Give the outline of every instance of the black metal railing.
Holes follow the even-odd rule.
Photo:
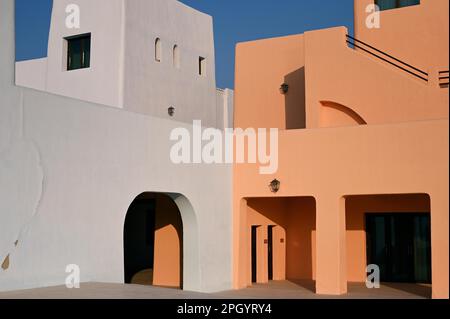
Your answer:
[[[449,86],[449,70],[445,70],[447,71],[439,71],[439,85],[442,87]]]
[[[417,68],[395,57],[372,46],[349,35],[348,34],[346,42],[355,48],[357,48],[385,62],[399,69],[424,81],[428,82],[428,77],[429,77],[428,73]]]

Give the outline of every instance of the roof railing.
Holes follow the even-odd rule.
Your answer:
[[[428,73],[417,68],[405,62],[368,44],[353,37],[349,35],[346,35],[347,39],[346,42],[354,47],[359,49],[387,63],[397,68],[426,82],[428,82],[429,73]],[[377,52],[375,53],[371,51]]]

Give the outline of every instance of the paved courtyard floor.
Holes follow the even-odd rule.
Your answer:
[[[98,283],[82,283],[80,289],[68,289],[64,286],[33,289],[0,293],[0,299],[256,299],[327,299],[331,298],[344,299],[422,299],[431,297],[431,287],[427,285],[405,284],[384,284],[378,289],[367,289],[364,284],[348,284],[348,294],[341,296],[332,296],[314,295],[314,282],[273,281],[268,284],[255,285],[246,289],[207,294],[150,286]]]

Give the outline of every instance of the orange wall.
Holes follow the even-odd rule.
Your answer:
[[[173,287],[182,288],[182,244],[183,236],[181,215],[178,208],[171,198],[164,195],[158,195],[156,203],[155,243],[154,250],[154,262],[153,285],[158,286]]]
[[[284,129],[299,128],[305,128],[305,115],[304,52],[303,35],[284,37],[237,44],[236,51],[236,71],[238,75],[235,79],[235,85],[238,89],[235,93],[235,104],[240,106],[235,111],[235,127],[246,128],[250,127],[255,128],[263,127]],[[281,94],[279,89],[282,83],[287,83],[290,91],[285,95]]]
[[[361,246],[347,246],[345,197],[351,195],[392,194],[429,194],[431,198],[433,298],[449,298],[449,248],[448,153],[449,149],[448,130],[448,89],[441,89],[435,75],[431,74],[428,84],[382,61],[348,47],[346,43],[347,30],[343,27],[307,32],[303,35],[249,42],[237,45],[236,50],[235,111],[235,127],[254,127],[301,128],[305,125],[289,126],[285,124],[290,121],[306,124],[306,128],[279,131],[279,170],[273,175],[259,175],[259,166],[252,164],[234,164],[234,282],[236,289],[248,285],[249,268],[249,223],[245,198],[264,197],[312,197],[316,199],[315,234],[315,256],[312,260],[317,294],[342,294],[347,291],[348,267],[356,267],[360,275],[363,256]],[[444,31],[437,31],[435,26],[419,30],[414,26],[410,28],[422,37],[439,44],[430,45],[430,53],[418,52],[418,60],[407,61],[413,63],[433,60],[432,53],[438,56],[433,64],[448,63],[448,10],[435,10],[419,15],[431,16]],[[304,67],[304,84],[300,76],[285,97],[278,90],[283,78]],[[281,181],[281,190],[275,196],[267,186],[274,177]],[[294,115],[286,117],[286,99],[294,94],[293,103]],[[357,36],[368,42],[373,41],[364,37],[365,30],[357,26]],[[412,44],[409,55],[414,56],[419,47],[418,42]],[[347,253],[356,255],[356,260],[348,265]],[[289,225],[297,220],[287,220],[285,228],[289,233]],[[424,7],[431,5],[432,0],[423,0]],[[394,52],[382,47],[385,51],[402,54],[401,48]],[[393,42],[386,41],[386,46],[393,46]],[[402,38],[401,33],[392,38]],[[441,6],[449,6],[438,0]],[[395,13],[382,13],[386,16]]]
[[[316,217],[316,207],[314,198],[309,197],[303,198],[291,198],[288,203],[287,214],[287,250],[286,277],[289,279],[315,279],[315,253],[316,245],[315,241]]]
[[[347,235],[346,239],[347,259],[347,279],[351,282],[365,282],[366,278],[365,269],[367,265],[366,244],[365,213],[429,213],[431,209],[430,204],[430,199],[428,195],[374,195],[372,196],[350,196],[346,198],[346,223]]]
[[[268,283],[268,256],[267,245],[264,241],[268,239],[267,230],[268,226],[278,226],[283,237],[285,238],[285,233],[286,217],[285,215],[287,202],[279,199],[247,199],[247,206],[248,222],[247,231],[250,239],[251,226],[259,226],[257,238],[257,283]],[[274,265],[274,278],[285,279],[285,267],[284,263],[285,249],[285,245],[273,240],[274,257],[280,255],[279,262]],[[249,286],[251,283],[251,239],[247,243],[247,266],[246,281]]]
[[[336,28],[314,31],[305,33],[306,93],[306,108],[307,124],[308,128],[346,126],[359,124],[339,109],[329,107],[333,103],[343,105],[356,113],[368,124],[383,124],[448,118],[449,113],[448,102],[449,104],[448,88],[444,89],[439,86],[437,76],[430,79],[428,83],[373,57],[366,53],[349,48],[346,43],[346,28]]]
[[[342,206],[342,200],[345,196],[362,194],[429,194],[431,199],[432,255],[433,297],[438,298],[447,298],[449,289],[448,283],[449,275],[449,235],[448,167],[449,159],[448,120],[437,120],[385,125],[373,125],[337,128],[281,131],[279,138],[279,171],[273,175],[259,175],[259,166],[252,164],[235,164],[234,169],[234,283],[236,288],[246,287],[248,283],[249,262],[250,258],[248,233],[247,208],[241,199],[257,197],[298,197],[307,196],[316,198],[316,243],[315,272],[317,292],[323,294],[340,294],[346,292],[347,274],[345,200]],[[267,186],[274,177],[281,181],[281,189],[275,196]]]
[[[346,43],[347,30],[342,27],[308,32],[302,35],[255,41],[238,44],[236,49],[235,116],[236,127],[245,128],[275,128],[284,129],[350,126],[358,125],[362,122],[369,124],[383,124],[422,120],[448,118],[449,112],[448,105],[449,101],[448,88],[441,88],[436,75],[427,83],[363,52],[350,49]],[[291,87],[286,95],[279,93],[279,87],[284,81]],[[363,120],[358,122],[353,115]]]
[[[391,10],[381,11],[381,24],[379,29],[368,29],[365,24],[366,16],[365,9],[368,4],[374,3],[374,0],[355,0],[355,34],[357,38],[378,48],[414,66],[429,72],[434,72],[437,70],[449,70],[449,0],[421,0],[421,5],[407,7]]]

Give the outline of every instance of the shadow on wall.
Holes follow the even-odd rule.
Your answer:
[[[285,76],[284,83],[289,84],[289,89],[285,96],[285,121],[286,129],[302,129],[306,128],[306,109],[305,104],[306,104],[305,81],[305,68],[303,67]]]
[[[315,287],[313,284],[316,278],[315,274],[316,262],[316,201],[314,197],[296,197],[290,199],[288,203],[287,228],[287,264],[286,275],[288,279],[294,282],[301,283],[304,288],[308,288],[312,291],[315,291]]]
[[[125,283],[162,286],[182,288],[183,278],[183,226],[180,211],[176,203],[168,195],[156,193],[143,193],[132,202],[127,213],[124,228],[124,241]]]
[[[271,279],[273,272],[273,280],[288,280],[308,289],[314,290],[316,245],[315,241],[316,235],[316,202],[314,197],[287,197],[283,198],[247,198],[247,230],[249,231],[255,226],[261,228],[261,233],[256,235],[257,246],[261,249],[273,251],[272,255],[263,252],[256,257],[248,255],[249,268],[253,269],[250,273],[257,272],[257,282],[264,283]],[[269,228],[275,226],[272,241],[271,238]],[[254,243],[247,242],[248,247],[255,245]],[[263,261],[258,261],[258,256],[263,258]],[[251,284],[250,278],[247,278],[247,283]]]
[[[320,122],[320,126],[323,127],[353,126],[358,125],[367,125],[367,122],[356,112],[352,109],[339,103],[330,101],[320,101],[321,107],[320,113],[321,115]]]

